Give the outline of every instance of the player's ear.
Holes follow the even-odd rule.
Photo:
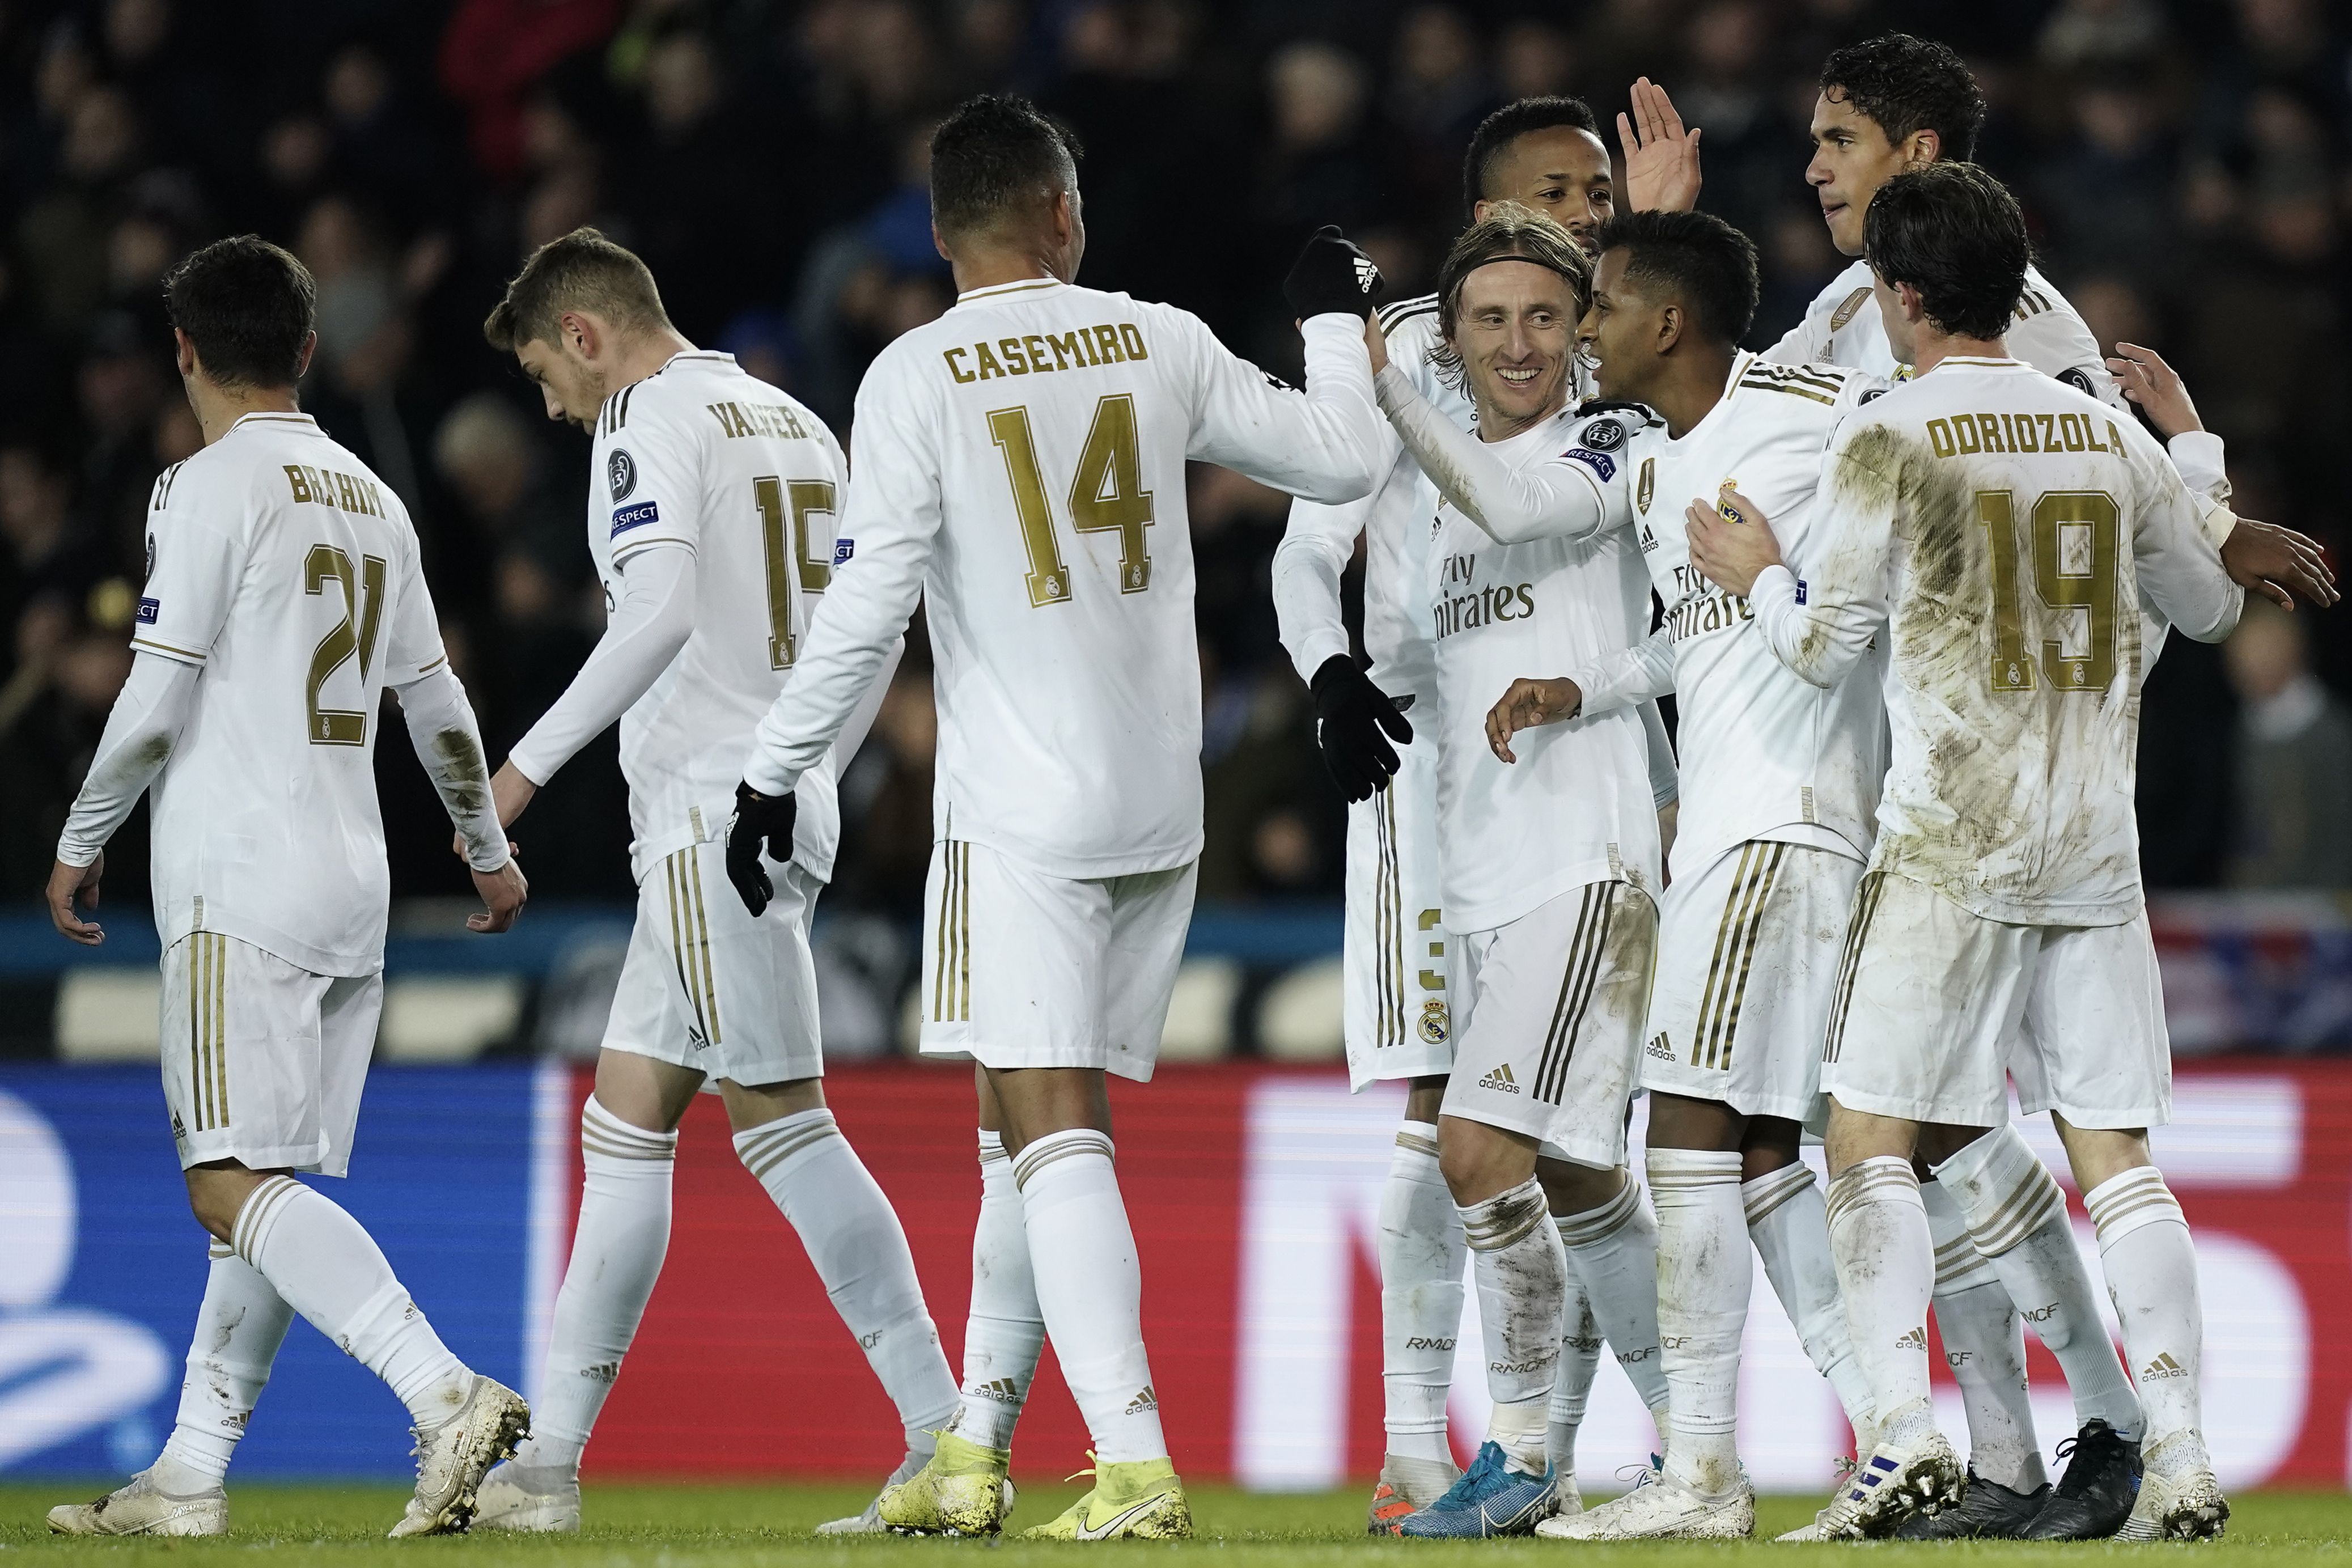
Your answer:
[[[199,368],[195,347],[193,341],[184,330],[174,327],[173,331],[175,342],[175,364],[178,374],[184,378],[195,374]]]
[[[1667,303],[1661,308],[1655,343],[1656,352],[1662,355],[1670,352],[1677,342],[1686,324],[1683,310],[1678,303]]]
[[[940,233],[936,221],[929,226],[935,250],[941,259],[952,262],[953,257]]]
[[[298,383],[307,374],[317,348],[318,335],[315,330],[308,334],[298,354],[295,369],[295,379]]]
[[[560,336],[559,346],[569,345],[582,360],[593,359],[598,353],[601,344],[601,327],[594,319],[580,311],[564,311],[559,317]]]
[[[1941,154],[1940,134],[1933,129],[1922,128],[1906,138],[1900,149],[1906,167],[1915,168],[1937,162]]]

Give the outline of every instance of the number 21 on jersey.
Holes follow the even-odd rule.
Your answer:
[[[305,593],[319,595],[331,579],[340,585],[343,612],[341,620],[315,647],[306,682],[307,736],[310,743],[359,746],[365,743],[367,716],[363,711],[321,707],[320,690],[336,669],[356,657],[362,683],[369,673],[381,624],[386,561],[374,555],[363,555],[357,573],[348,552],[324,542],[312,545],[304,561]]]
[[[2104,691],[2113,681],[2117,663],[2116,613],[2121,528],[2118,507],[2111,496],[2097,491],[2053,491],[2038,496],[2027,515],[2033,585],[2042,603],[2052,611],[2084,610],[2088,620],[2085,652],[2069,657],[2057,638],[2045,639],[2038,652],[2027,647],[2014,495],[2004,490],[1975,493],[1978,520],[1988,531],[1994,617],[1990,676],[1994,691],[2032,690],[2037,663],[2053,689]]]
[[[1115,532],[1119,536],[1119,592],[1131,595],[1148,589],[1151,570],[1143,531],[1154,522],[1152,492],[1141,489],[1135,404],[1130,394],[1112,394],[1099,399],[1066,496],[1073,529],[1079,533]],[[1028,563],[1026,584],[1033,608],[1066,601],[1071,597],[1070,577],[1057,542],[1026,408],[1018,406],[989,412],[986,417],[992,438],[1003,456]]]

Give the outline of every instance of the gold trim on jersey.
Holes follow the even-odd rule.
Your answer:
[[[696,847],[690,846],[665,857],[664,863],[669,908],[674,967],[705,1043],[717,1046],[721,1038],[707,923]]]
[[[228,1123],[226,1019],[226,939],[217,934],[199,932],[187,938],[191,1042],[190,1114],[192,1131],[221,1130]]]
[[[1886,873],[1874,871],[1866,873],[1859,884],[1834,993],[1823,1058],[1824,1064],[1839,1060],[1847,1016],[1865,941],[1886,883]]]
[[[133,648],[143,647],[176,658],[204,662],[209,656],[205,652],[182,648],[152,638],[141,637],[132,638],[131,644]]]
[[[1782,842],[1751,841],[1741,847],[1740,859],[1723,913],[1694,1030],[1690,1064],[1700,1068],[1728,1070],[1753,954],[1763,928],[1768,904],[1790,846]]]
[[[1785,365],[1755,358],[1740,369],[1735,389],[1747,388],[1787,394],[1825,405],[1834,405],[1843,386],[1843,374],[1811,365]]]
[[[931,1022],[970,1022],[971,989],[969,859],[970,844],[942,840],[940,892],[934,934],[934,981]]]
[[[1618,882],[1595,882],[1583,887],[1578,922],[1564,969],[1562,983],[1536,1075],[1532,1094],[1537,1100],[1557,1106],[1561,1102],[1573,1050],[1596,985],[1614,914]]]
[[[1850,322],[1864,302],[1873,295],[1873,289],[1866,286],[1855,289],[1838,306],[1830,318],[1828,331],[1832,335]]]
[[[1381,1004],[1376,1025],[1375,1049],[1388,1048],[1404,1044],[1408,1000],[1404,989],[1403,937],[1401,888],[1394,815],[1393,781],[1390,781],[1373,797],[1377,862],[1374,904],[1375,989]]]

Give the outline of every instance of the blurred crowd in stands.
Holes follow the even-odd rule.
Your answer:
[[[531,246],[590,222],[646,257],[679,328],[812,404],[845,437],[859,374],[880,345],[952,302],[928,231],[925,140],[941,106],[982,88],[1027,90],[1077,129],[1090,240],[1083,281],[1190,306],[1243,353],[1291,372],[1298,351],[1277,287],[1297,242],[1322,222],[1344,224],[1406,292],[1423,289],[1460,215],[1460,154],[1479,117],[1512,96],[1572,91],[1612,118],[1638,73],[1659,79],[1705,135],[1706,205],[1755,236],[1768,272],[1755,343],[1775,339],[1839,267],[1802,176],[1818,64],[1835,44],[1897,26],[1951,41],[1975,63],[1994,106],[1980,154],[2027,202],[2048,270],[2103,338],[2154,344],[2185,372],[2207,424],[2227,437],[2240,510],[2344,544],[2352,210],[2352,26],[2330,0],[1566,0],[1496,5],[1351,0],[0,0],[0,889],[30,900],[120,680],[152,479],[200,441],[175,381],[157,280],[194,243],[252,229],[290,246],[318,276],[320,350],[302,402],[405,499],[423,539],[431,585],[496,759],[559,691],[597,636],[603,610],[584,542],[585,436],[545,424],[533,391],[481,342],[478,322]],[[2352,886],[2352,614],[2259,616],[2222,652],[2172,641],[2148,690],[2141,784],[2147,870],[2156,885]],[[1276,644],[1265,579],[1286,503],[1234,474],[1200,468],[1191,481],[1207,719],[1205,899],[1277,899],[1337,891],[1342,815],[1312,747],[1309,704]],[[912,913],[928,851],[934,721],[919,645],[844,787],[849,824],[833,907]],[[608,739],[544,790],[515,833],[542,897],[626,897],[625,799]],[[394,727],[381,758],[398,894],[463,891],[436,805]],[[137,823],[117,843],[110,900],[139,907],[145,847]]]

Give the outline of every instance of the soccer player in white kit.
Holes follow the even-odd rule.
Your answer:
[[[1455,1479],[1446,1413],[1462,1311],[1465,1248],[1458,1213],[1438,1167],[1436,1122],[1454,1050],[1446,987],[1447,931],[1439,888],[1435,742],[1412,741],[1410,714],[1436,680],[1423,574],[1429,512],[1420,468],[1391,436],[1391,460],[1371,496],[1339,507],[1297,500],[1273,564],[1272,588],[1284,645],[1317,698],[1319,744],[1336,783],[1349,802],[1345,899],[1343,1031],[1352,1089],[1397,1079],[1408,1083],[1407,1106],[1382,1193],[1380,1226],[1385,1449],[1366,1522],[1374,1533],[1441,1497]],[[1518,100],[1491,113],[1475,130],[1464,163],[1465,201],[1474,222],[1507,199],[1553,216],[1581,247],[1615,209],[1611,159],[1591,109],[1576,98],[1544,97]],[[1548,1445],[1564,1510],[1577,1506],[1573,1445],[1604,1341],[1579,1279],[1569,1275]],[[1377,313],[1390,360],[1444,416],[1466,429],[1475,416],[1467,389],[1437,374],[1436,295],[1383,305]],[[1341,578],[1361,537],[1366,669],[1355,666],[1341,608]],[[1615,1348],[1634,1367],[1656,1363],[1654,1341]]]
[[[1114,1171],[1105,1075],[1149,1079],[1183,946],[1201,841],[1200,692],[1184,497],[1186,460],[1218,461],[1295,494],[1347,501],[1370,489],[1377,423],[1360,339],[1377,270],[1330,230],[1310,242],[1286,287],[1306,332],[1308,388],[1302,397],[1228,353],[1189,312],[1074,286],[1086,241],[1071,138],[1022,99],[982,96],[961,104],[934,133],[930,166],[934,231],[961,290],[952,310],[890,343],[870,367],[856,400],[857,465],[844,520],[859,551],[803,644],[796,673],[760,726],[730,838],[729,873],[752,908],[768,896],[755,846],[789,847],[794,784],[820,762],[921,596],[937,655],[940,763],[919,997],[923,1052],[980,1064],[983,1187],[963,1401],[929,1468],[882,1499],[881,1519],[895,1527],[984,1533],[997,1530],[1012,1430],[1046,1333],[1093,1437],[1094,1489],[1034,1536],[1086,1540],[1189,1535],[1190,1510],[1168,1454],[1139,1324],[1141,1276]]]
[[[194,1213],[215,1239],[175,1427],[155,1464],[107,1498],[50,1510],[49,1529],[63,1534],[221,1535],[228,1529],[223,1477],[295,1312],[386,1381],[415,1422],[418,1485],[394,1537],[463,1531],[483,1472],[514,1448],[530,1416],[519,1394],[469,1370],[444,1346],[366,1230],[297,1172],[344,1175],[381,1006],[389,879],[373,765],[385,689],[395,692],[413,742],[451,816],[486,910],[467,921],[478,932],[508,930],[528,891],[494,816],[475,718],[444,650],[414,531],[397,495],[298,409],[295,389],[315,346],[313,279],[291,254],[248,235],[198,249],[165,279],[180,373],[205,446],[157,479],[149,512],[149,573],[136,616],[133,664],[60,840],[47,898],[58,931],[89,946],[104,939],[73,907],[97,905],[104,844],[152,789],[153,902],[163,943],[162,1059],[166,1104]]]
[[[835,523],[847,470],[834,436],[804,405],[745,373],[730,355],[698,350],[673,329],[643,261],[593,228],[543,245],[527,262],[484,327],[491,346],[513,354],[542,393],[549,416],[593,429],[588,542],[610,608],[605,632],[565,692],[521,741],[491,782],[501,821],[509,826],[581,746],[618,721],[630,802],[639,910],[581,1126],[583,1187],[572,1252],[554,1309],[532,1439],[484,1483],[479,1528],[577,1531],[580,1458],[656,1284],[668,1241],[677,1125],[698,1091],[714,1085],[725,1102],[738,1157],[796,1231],[837,1310],[898,1409],[908,1448],[898,1479],[919,1469],[957,1398],[898,1218],[826,1109],[809,922],[839,837],[832,757],[802,776],[793,863],[777,867],[775,906],[756,920],[724,890],[723,836],[753,726],[786,682],[839,555]],[[881,1528],[871,1510],[820,1528],[829,1533]]]
[[[2228,1515],[2197,1427],[2201,1318],[2189,1232],[2147,1152],[2147,1129],[2168,1119],[2170,1073],[2159,984],[2140,889],[2133,796],[2144,597],[2193,638],[2220,640],[2243,603],[2204,526],[2213,503],[2188,489],[2157,442],[2106,405],[2009,357],[2002,338],[2027,279],[2024,220],[2006,189],[1973,164],[1940,163],[1896,176],[1875,194],[1866,217],[1866,252],[1894,347],[1918,374],[1847,424],[1828,460],[1829,528],[1797,575],[1781,564],[1764,515],[1741,503],[1735,521],[1690,509],[1693,557],[1710,580],[1750,597],[1775,653],[1808,680],[1835,681],[1880,642],[1893,747],[1872,865],[1859,889],[1824,1056],[1832,1239],[1854,1341],[1874,1388],[1881,1440],[1818,1521],[1827,1539],[1890,1534],[1908,1514],[1957,1501],[1961,1468],[1932,1415],[1923,1325],[1937,1268],[1913,1160],[1922,1122],[1981,1131],[2001,1123],[2010,1073],[2028,1114],[2052,1110],[2100,1237],[2102,1260],[2146,1415],[2145,1473],[2126,1536],[2218,1536]]]
[[[1666,611],[1657,633],[1553,679],[1516,680],[1489,721],[1498,755],[1529,725],[1591,718],[1672,690],[1679,704],[1683,801],[1640,1066],[1650,1100],[1648,1168],[1659,1220],[1658,1315],[1674,1407],[1661,1480],[1542,1532],[1582,1539],[1749,1534],[1755,1508],[1734,1447],[1739,1345],[1750,1294],[1749,1237],[1808,1349],[1868,1444],[1871,1398],[1845,1331],[1818,1192],[1798,1154],[1852,890],[1866,858],[1884,752],[1878,694],[1866,679],[1822,690],[1790,675],[1759,639],[1744,602],[1706,584],[1690,566],[1679,508],[1690,497],[1717,498],[1733,486],[1773,490],[1799,550],[1814,512],[1820,459],[1838,425],[1885,382],[1832,367],[1780,368],[1738,349],[1759,298],[1755,249],[1743,234],[1706,214],[1630,214],[1603,227],[1592,305],[1579,335],[1604,396],[1656,410],[1527,473],[1483,510],[1498,538],[1633,536]]]
[[[1483,723],[1493,697],[1528,659],[1594,659],[1646,634],[1649,594],[1632,537],[1500,543],[1463,509],[1478,501],[1459,476],[1475,464],[1504,476],[1580,444],[1589,430],[1623,431],[1613,415],[1585,422],[1571,413],[1574,321],[1582,313],[1591,263],[1562,227],[1526,207],[1498,203],[1457,241],[1439,277],[1440,374],[1471,392],[1479,431],[1472,437],[1429,405],[1370,334],[1382,405],[1426,475],[1423,583],[1433,646],[1438,831],[1443,899],[1454,936],[1448,984],[1456,1016],[1455,1057],[1437,1122],[1440,1163],[1471,1250],[1495,1410],[1476,1460],[1444,1495],[1394,1527],[1408,1537],[1527,1534],[1559,1505],[1559,1475],[1547,1458],[1547,1417],[1560,1354],[1559,1310],[1570,1268],[1581,1276],[1596,1318],[1617,1344],[1654,1335],[1654,1233],[1623,1165],[1624,1115],[1649,974],[1660,868],[1657,805],[1673,796],[1672,763],[1654,717],[1632,709],[1556,733],[1518,769],[1488,753]],[[1652,1354],[1634,1377],[1661,1414],[1665,1393]],[[1433,427],[1451,440],[1445,462],[1427,444]]]
[[[2013,1126],[2000,1126],[1963,1150],[1933,1132],[1922,1140],[1922,1156],[1938,1162],[1937,1177],[1922,1187],[1940,1259],[1935,1310],[1969,1417],[1972,1483],[1959,1508],[1908,1521],[1907,1539],[1965,1536],[2084,1538],[2110,1535],[2131,1507],[2139,1430],[2139,1405],[2113,1353],[2060,1191]],[[1764,357],[1787,363],[1829,363],[1898,378],[1910,374],[1890,345],[1862,254],[1864,214],[1876,189],[1900,171],[1971,156],[1986,100],[1964,61],[1946,46],[1896,33],[1834,51],[1825,62],[1811,127],[1815,152],[1806,172],[1834,245],[1855,260]],[[2139,402],[2168,437],[2171,458],[2192,486],[2222,501],[2229,496],[2221,439],[2202,430],[2187,398],[2157,395],[2171,374],[2152,352],[2126,344],[2103,363],[2098,342],[2071,306],[2032,265],[2005,340],[2013,357],[2125,411]],[[1699,194],[1696,147],[1662,88],[1636,83],[1633,137],[1650,156],[1628,184],[1632,206],[1690,207]],[[2054,1489],[2046,1480],[2026,1395],[2021,1302],[2065,1372],[2081,1430],[2068,1447],[2072,1460]],[[2265,570],[2294,573],[2294,537],[2247,520],[2223,543],[2224,558],[2242,584],[2259,581]],[[2162,621],[2150,618],[2147,658],[2161,645]]]

